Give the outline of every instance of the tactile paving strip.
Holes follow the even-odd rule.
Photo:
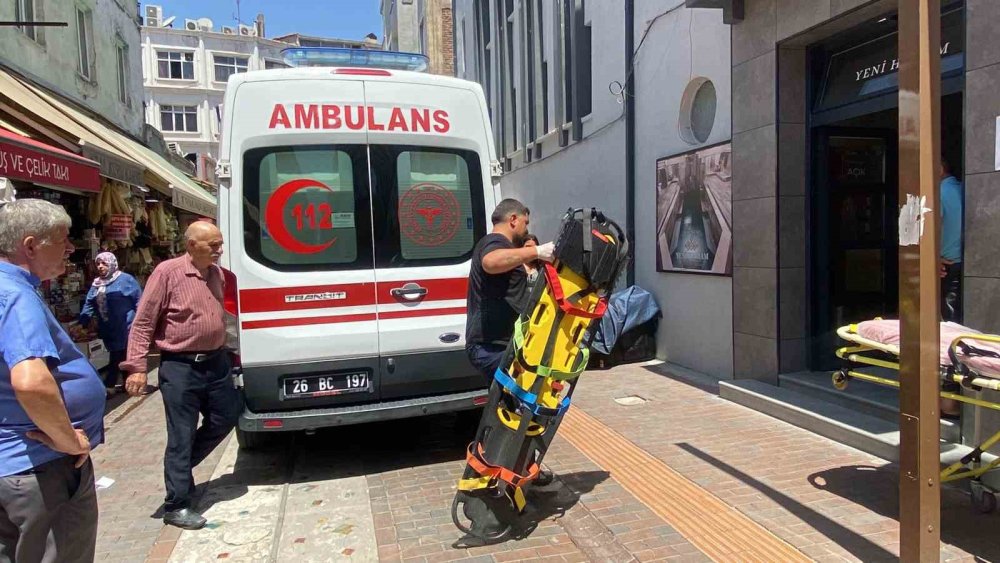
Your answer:
[[[579,409],[574,407],[567,412],[559,434],[599,466],[608,471],[622,486],[664,520],[707,556],[716,561],[739,561],[782,562],[811,561],[808,557],[751,519],[683,476],[618,433]]]

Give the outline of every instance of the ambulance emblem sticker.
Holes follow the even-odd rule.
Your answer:
[[[438,246],[448,242],[457,234],[461,212],[457,198],[448,190],[436,184],[424,183],[415,185],[406,192],[401,199],[399,211],[400,228],[403,235],[414,243],[421,246]]]

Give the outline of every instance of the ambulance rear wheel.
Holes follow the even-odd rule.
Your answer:
[[[259,432],[252,432],[246,431],[236,428],[236,438],[240,450],[248,451],[262,448],[271,442],[271,436],[265,433]]]
[[[481,406],[476,408],[467,410],[463,410],[456,413],[456,426],[463,429],[470,428],[474,431],[477,429],[481,421],[484,409]]]

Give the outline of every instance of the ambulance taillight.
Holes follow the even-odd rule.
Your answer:
[[[238,286],[236,275],[231,271],[223,268],[224,285],[223,304],[225,315],[225,323],[227,335],[227,345],[232,347],[237,351],[233,356],[234,368],[240,367],[239,344],[239,319]]]

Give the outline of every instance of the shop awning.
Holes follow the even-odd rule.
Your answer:
[[[186,195],[177,206],[201,215],[210,207],[214,210],[217,200],[185,174],[172,165],[163,157],[137,141],[99,122],[43,89],[0,69],[0,97],[6,96],[26,111],[80,139],[85,151],[89,151],[88,147],[97,151],[87,152],[88,156],[99,157],[99,150],[127,163],[141,166],[162,179],[169,187],[171,194],[181,193]],[[124,172],[132,179],[136,175],[120,168],[104,174],[114,178]],[[106,166],[105,159],[97,158]]]
[[[168,162],[165,158],[138,142],[104,125],[56,98],[47,92],[31,84],[21,81],[27,88],[89,130],[106,141],[115,144],[121,152],[128,156],[168,182],[174,193],[183,193],[190,197],[182,200],[182,205],[174,205],[202,215],[207,206],[215,208],[217,200],[198,185],[190,178]],[[189,209],[183,206],[189,201],[200,201],[200,205],[190,205],[200,209]]]
[[[97,147],[123,158],[128,158],[114,146],[83,127],[64,113],[58,110],[31,90],[22,82],[4,70],[0,69],[0,101],[5,97],[11,100],[18,108],[10,108],[17,118],[22,118],[15,113],[21,108],[23,115],[33,121],[41,121],[55,129],[62,130],[86,143]]]
[[[100,192],[100,167],[98,163],[80,156],[0,128],[0,176],[46,185],[96,192]]]

